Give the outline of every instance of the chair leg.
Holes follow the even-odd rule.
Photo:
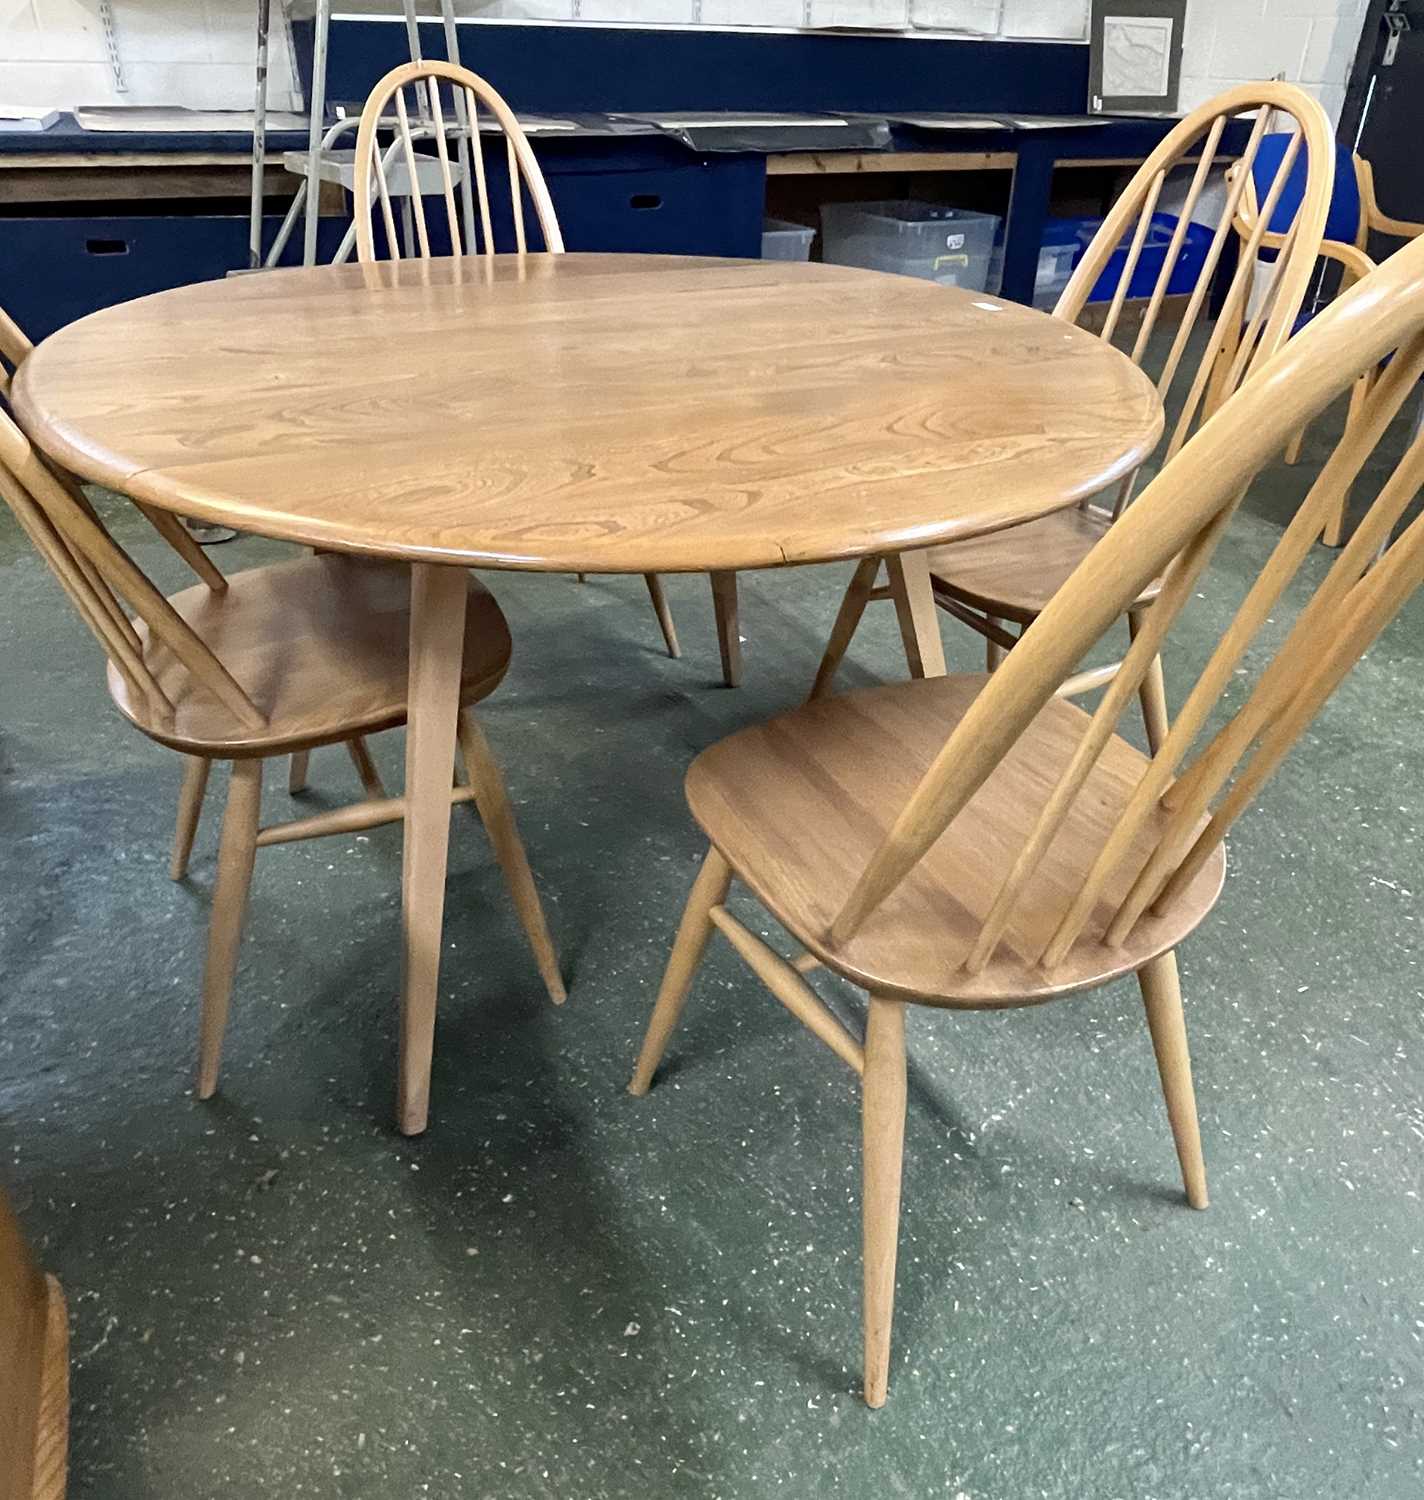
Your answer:
[[[1139,687],[1139,697],[1149,748],[1154,756],[1168,736],[1170,726],[1161,656],[1154,656]],[[1146,611],[1131,610],[1128,616],[1129,633],[1135,639],[1146,618]]]
[[[368,798],[372,800],[382,800],[388,795],[378,771],[373,761],[364,738],[358,737],[346,742],[346,747]]]
[[[869,1003],[862,1096],[863,1130],[863,1233],[864,1399],[871,1408],[883,1407],[887,1395],[896,1274],[906,1098],[906,1062],[904,1032],[904,1003],[872,996]]]
[[[289,765],[288,788],[289,794],[296,795],[307,788],[310,751],[303,750],[291,753]]]
[[[169,872],[171,880],[178,881],[185,878],[204,799],[211,763],[205,756],[187,756],[183,784],[180,792],[177,822]]]
[[[539,896],[497,762],[479,724],[469,711],[461,711],[458,722],[459,745],[477,807],[551,1000],[558,1005],[566,1000],[566,990]]]
[[[914,678],[944,676],[946,671],[937,607],[935,603],[926,553],[921,551],[888,556],[886,561],[892,598],[894,602],[910,675]]]
[[[742,675],[742,656],[739,619],[738,581],[736,572],[716,571],[709,574],[713,597],[724,684],[728,687],[739,686]]]
[[[1300,461],[1306,430],[1303,426],[1296,431],[1289,441],[1285,450],[1284,461],[1287,466],[1294,466]]]
[[[1175,952],[1170,951],[1144,965],[1138,976],[1169,1118],[1189,1204],[1195,1209],[1206,1209],[1209,1202]]]
[[[681,653],[675,627],[661,577],[655,573],[648,573],[643,575],[657,619],[661,629],[668,655],[674,659],[680,658]]]
[[[842,600],[809,696],[812,700],[825,696],[857,630],[879,574],[881,558],[870,555],[859,562]]]
[[[648,1092],[653,1076],[680,1017],[690,985],[703,956],[713,929],[710,912],[725,901],[731,878],[730,866],[717,849],[710,848],[692,889],[672,949],[628,1091],[639,1098]]]
[[[215,1092],[223,1040],[254,861],[259,820],[263,763],[259,758],[234,761],[223,824],[216,883],[213,894],[200,1020],[198,1098],[207,1099]]]
[[[1008,654],[1007,650],[996,641],[986,638],[986,670],[992,674],[1004,660]],[[1003,621],[993,616],[988,616],[987,621],[991,627],[1003,628]]]

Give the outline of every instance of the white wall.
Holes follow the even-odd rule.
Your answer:
[[[173,104],[212,109],[251,109],[254,91],[256,0],[112,0],[127,92],[117,92],[108,60],[97,0],[0,0],[0,103],[68,108],[83,104]],[[273,5],[269,104],[275,110],[295,107],[286,32]]]
[[[1338,120],[1359,36],[1367,0],[1188,0],[1180,103],[1184,110],[1235,84],[1283,74],[1288,81],[1301,83],[1321,100],[1333,120]]]
[[[250,108],[254,49],[255,0],[113,0],[128,92],[116,92],[106,56],[97,0],[0,0],[0,104],[168,103],[211,108]],[[1181,99],[1188,108],[1228,84],[1280,73],[1311,88],[1338,117],[1366,0],[1188,0]],[[965,29],[1014,36],[1082,36],[1088,0],[811,0],[816,20],[875,19],[883,24]],[[790,20],[803,14],[803,0],[457,0],[460,14],[620,19],[634,16],[667,21],[746,24],[752,20]],[[274,4],[271,107],[292,108],[291,71],[279,6]],[[395,0],[339,0],[335,9],[398,10]]]

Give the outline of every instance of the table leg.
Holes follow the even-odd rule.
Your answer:
[[[402,900],[403,948],[398,1101],[398,1126],[405,1135],[417,1135],[426,1129],[441,947],[450,820],[450,800],[459,705],[467,576],[463,568],[418,563],[412,567]]]
[[[921,550],[888,556],[886,560],[891,594],[895,606],[910,673],[914,679],[946,675],[946,669],[938,613],[931,585],[927,551]]]

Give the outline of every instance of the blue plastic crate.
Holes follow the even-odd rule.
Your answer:
[[[1154,213],[1126,294],[1132,298],[1150,298],[1160,273],[1172,238],[1178,226],[1178,217],[1168,213]],[[1210,227],[1189,221],[1167,288],[1167,295],[1189,294],[1198,282],[1213,236]],[[1075,267],[1103,222],[1100,218],[1058,218],[1047,221],[1043,237],[1043,246],[1060,245],[1074,239],[1079,246],[1073,262]],[[1088,301],[1110,301],[1126,264],[1132,236],[1129,232],[1109,259]]]

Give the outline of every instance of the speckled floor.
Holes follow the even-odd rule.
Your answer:
[[[392,1133],[399,832],[273,849],[260,856],[220,1098],[202,1107],[188,1093],[216,817],[204,818],[191,881],[171,886],[164,869],[179,767],[109,711],[92,645],[8,523],[0,529],[0,1108],[4,1182],[70,1300],[73,1323],[73,1493],[106,1497],[947,1496],[949,1500],[1414,1497],[1424,1494],[1424,978],[1420,962],[1424,597],[1371,653],[1236,836],[1225,899],[1182,956],[1214,1207],[1185,1209],[1133,984],[997,1017],[914,1014],[905,1212],[890,1405],[872,1414],[859,1403],[858,1111],[852,1080],[715,944],[660,1085],[644,1103],[622,1091],[699,848],[680,796],[682,770],[699,747],[805,693],[845,569],[745,578],[748,686],[721,691],[705,582],[669,580],[686,656],[662,658],[640,580],[493,579],[517,639],[515,670],[486,708],[572,984],[566,1008],[548,1006],[473,818],[456,819],[431,1131],[413,1142]],[[1306,470],[1274,475],[1240,523],[1218,574],[1226,592],[1259,563],[1304,482]],[[845,680],[901,671],[889,610],[878,605]],[[1214,589],[1166,662],[1181,681],[1224,615]],[[354,793],[344,755],[315,757],[313,803]],[[219,551],[228,569],[280,550],[247,540]],[[945,622],[953,662],[976,664],[972,639]],[[385,736],[377,757],[398,775],[401,736]]]

